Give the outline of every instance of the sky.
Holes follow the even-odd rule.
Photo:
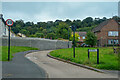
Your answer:
[[[111,18],[113,16],[118,15],[118,2],[2,2],[2,13],[3,15],[5,20],[11,18],[9,19],[17,20],[21,19],[25,21],[25,22],[30,21],[36,23],[42,21],[40,22],[54,21],[58,19],[61,20],[65,21],[66,19],[75,20],[79,19],[82,20],[86,18],[87,17],[100,18],[104,17]]]

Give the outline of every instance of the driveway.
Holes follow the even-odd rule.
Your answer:
[[[114,75],[102,73],[90,70],[80,67],[67,63],[65,63],[61,61],[56,60],[48,57],[47,54],[52,50],[48,50],[44,51],[40,51],[31,53],[26,55],[26,57],[35,63],[39,66],[43,68],[48,74],[48,77],[51,78],[118,78],[118,75]]]
[[[26,54],[30,52],[34,52],[37,50],[29,50],[31,51],[20,52],[15,54],[14,56],[15,56],[12,60],[12,61],[7,62],[9,61],[3,61],[2,64],[2,77],[4,78],[46,78],[47,76],[45,71],[40,67],[26,58],[25,55]],[[15,80],[17,79],[13,79]]]

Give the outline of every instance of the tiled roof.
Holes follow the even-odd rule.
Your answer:
[[[100,31],[102,28],[103,27],[108,24],[109,20],[108,20],[106,21],[105,21],[101,23],[91,31],[95,32]]]
[[[94,32],[100,31],[104,26],[108,24],[110,20],[114,20],[115,21],[114,19],[111,19],[107,20],[101,23],[96,27],[93,29],[91,30]],[[118,23],[118,22],[117,21],[117,23]]]
[[[75,32],[79,34],[79,36],[86,36],[87,32]]]
[[[6,21],[2,18],[2,22],[6,25]]]

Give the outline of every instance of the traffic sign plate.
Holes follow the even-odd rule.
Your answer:
[[[89,49],[89,52],[97,52],[97,49]]]
[[[7,19],[6,22],[7,27],[8,26],[12,26],[13,25],[13,21],[11,19]]]

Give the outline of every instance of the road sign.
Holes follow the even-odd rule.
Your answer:
[[[90,52],[97,52],[97,64],[99,64],[99,49],[88,49],[88,59],[90,59]]]
[[[6,22],[7,27],[8,26],[9,35],[8,36],[8,61],[10,61],[10,26],[14,25],[13,24],[13,21],[11,19],[7,19]]]
[[[97,52],[97,49],[89,49],[89,52]]]
[[[7,19],[6,22],[7,27],[8,26],[12,26],[13,25],[13,21],[11,19]]]

